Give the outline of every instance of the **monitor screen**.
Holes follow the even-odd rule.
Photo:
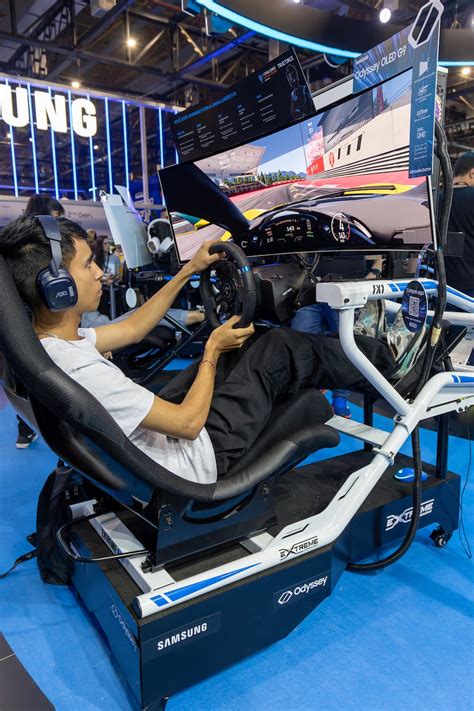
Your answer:
[[[179,261],[189,260],[203,241],[211,239],[234,239],[250,257],[298,252],[416,250],[433,241],[430,197],[426,178],[409,179],[408,162],[410,125],[411,75],[411,70],[322,111],[310,119],[229,150],[193,163],[184,163],[160,171],[163,194],[171,220]]]

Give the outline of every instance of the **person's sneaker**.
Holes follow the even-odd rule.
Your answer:
[[[16,442],[16,448],[22,449],[24,448],[28,448],[32,443],[36,441],[38,437],[36,433],[25,423],[20,423],[18,426],[18,436]]]
[[[347,398],[340,396],[334,396],[332,402],[333,406],[334,414],[348,419],[351,418],[351,412],[349,407],[347,403]]]

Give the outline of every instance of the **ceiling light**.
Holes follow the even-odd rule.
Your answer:
[[[126,42],[127,46],[133,48],[134,46],[135,48],[137,43],[135,39],[131,37],[129,37]]]
[[[79,81],[77,80],[73,80],[71,83],[71,87],[75,89],[81,88],[80,87],[81,85]]]
[[[293,3],[295,4],[299,4],[303,1],[301,0],[293,0]]]
[[[95,144],[94,143],[93,148],[95,151],[99,150],[99,146],[98,144]]]
[[[469,76],[471,73],[471,67],[467,66],[466,66],[462,68],[461,71],[462,76]]]
[[[380,11],[379,16],[379,21],[385,24],[385,23],[389,22],[389,21],[391,17],[391,11],[389,8],[385,7]]]
[[[7,132],[6,136],[9,140],[11,137],[11,133],[9,132]]]

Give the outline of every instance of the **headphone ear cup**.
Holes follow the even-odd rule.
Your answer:
[[[63,268],[59,268],[57,276],[53,275],[48,267],[38,273],[36,282],[40,298],[47,308],[52,311],[61,311],[70,308],[76,304],[78,299],[77,289],[73,279],[67,270]]]

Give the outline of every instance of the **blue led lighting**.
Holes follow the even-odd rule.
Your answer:
[[[179,159],[178,152],[175,146],[175,163],[177,164],[179,163]],[[179,113],[175,109],[174,114]]]
[[[197,3],[212,12],[236,24],[238,24],[265,36],[306,49],[312,51],[350,58],[359,57],[359,53],[337,48],[331,47],[297,37],[262,24],[222,6],[214,0],[196,0]]]
[[[163,131],[162,118],[162,109],[158,109],[159,125],[159,132],[160,154],[160,167],[163,168],[165,164],[164,157]]]
[[[15,153],[14,140],[14,134],[13,127],[11,126],[9,127],[10,139],[10,145],[12,161],[12,171],[13,175],[14,189],[15,197],[18,197],[18,187],[16,165]],[[5,84],[8,85],[9,83],[7,79],[5,79]]]
[[[51,139],[51,143],[53,166],[53,172],[54,182],[55,196],[58,201],[59,199],[59,192],[58,179],[57,166],[56,155],[55,140],[55,136],[52,124],[50,129]],[[51,87],[49,87],[48,92],[51,98]]]
[[[30,116],[30,127],[31,139],[32,153],[34,172],[34,176],[35,192],[39,194],[39,185],[37,164],[36,147],[36,143],[34,125],[34,118],[32,106],[31,92],[30,83],[27,84],[28,100]]]
[[[232,22],[247,28],[265,36],[309,50],[348,58],[355,58],[361,54],[340,48],[331,47],[289,34],[260,23],[219,4],[216,0],[195,0],[197,4],[222,17]],[[440,60],[438,65],[446,67],[469,66],[474,66],[474,61],[472,59],[465,61],[446,61]]]
[[[462,61],[447,61],[439,60],[438,64],[441,66],[446,67],[454,67],[473,66],[474,68],[474,60]]]
[[[97,201],[96,188],[95,175],[94,156],[93,141],[92,137],[89,137],[90,164],[91,168],[91,173],[92,191],[93,201]],[[87,94],[87,99],[90,100],[89,94]]]
[[[70,127],[71,153],[72,159],[73,184],[74,188],[74,198],[77,202],[78,198],[77,176],[76,167],[75,142],[74,137],[72,114],[72,104],[71,93],[69,90],[68,93],[69,119]]]
[[[126,110],[126,106],[125,101],[122,101],[122,107],[123,129],[124,148],[125,164],[125,172],[126,186],[129,190],[129,175],[128,152],[128,142],[127,129]]]
[[[108,98],[105,98],[105,109],[106,129],[107,151],[108,172],[109,182],[109,192],[113,194],[113,185],[112,162],[112,158],[111,143],[109,123]]]
[[[181,71],[188,72],[200,66],[209,62],[215,58],[244,42],[252,37],[256,34],[255,31],[250,31],[222,46],[199,59],[187,66]]]
[[[14,185],[14,189],[15,197],[18,197],[18,184],[17,179],[16,162],[15,155],[14,138],[13,127],[9,127],[10,135],[10,143],[12,162],[13,179]]]

